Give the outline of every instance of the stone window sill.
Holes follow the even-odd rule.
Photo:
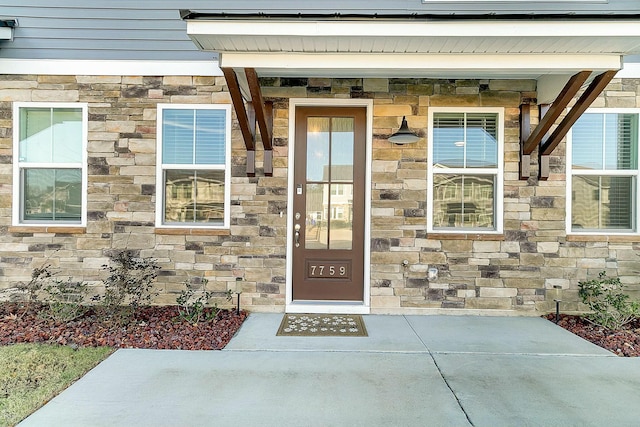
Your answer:
[[[640,235],[617,235],[613,234],[611,235],[567,235],[566,240],[570,242],[606,242],[615,243],[640,242]]]
[[[506,237],[502,234],[490,234],[468,233],[428,233],[427,238],[431,240],[467,240],[490,241],[503,241]]]
[[[162,235],[184,235],[207,236],[225,236],[231,234],[229,229],[217,229],[195,228],[155,228],[155,234]]]
[[[86,234],[86,227],[76,226],[59,226],[55,225],[49,226],[10,226],[7,230],[11,233],[44,233],[67,234]]]

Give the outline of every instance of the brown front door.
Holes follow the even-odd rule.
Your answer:
[[[366,112],[365,108],[345,107],[297,107],[296,112],[296,138],[294,176],[294,199],[293,286],[293,300],[321,300],[362,301],[364,292],[364,228],[366,149]]]

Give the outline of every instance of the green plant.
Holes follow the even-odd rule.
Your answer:
[[[25,306],[22,316],[29,311],[31,305],[37,302],[41,292],[49,280],[54,275],[51,271],[51,266],[46,262],[40,267],[33,268],[30,281],[26,283],[21,282],[15,286],[22,294],[26,294],[23,300]]]
[[[201,289],[197,291],[191,288],[189,279],[184,282],[187,289],[182,291],[176,299],[178,306],[178,318],[186,321],[191,324],[196,324],[202,321],[209,321],[214,320],[220,310],[216,303],[209,305],[209,301],[219,293],[206,290],[206,286],[209,281],[205,278],[200,278]],[[232,297],[231,290],[227,290],[223,295],[227,301],[231,301]]]
[[[83,304],[87,293],[87,285],[82,282],[74,282],[69,278],[65,281],[54,279],[49,285],[44,288],[48,295],[46,300],[48,307],[48,315],[55,320],[64,321],[71,321],[81,316],[86,312],[86,308]]]
[[[124,322],[135,316],[141,307],[149,305],[153,297],[157,295],[153,290],[153,283],[157,276],[157,272],[160,268],[154,259],[140,257],[131,250],[123,250],[110,253],[110,264],[102,266],[109,274],[104,281],[105,289],[104,295],[94,298],[100,302],[107,316],[112,317]]]
[[[593,279],[579,283],[579,295],[584,303],[588,305],[592,312],[586,315],[586,319],[596,324],[612,330],[617,330],[640,315],[640,303],[630,299],[629,295],[623,292],[624,287],[619,278],[611,278],[606,276],[606,272],[602,271],[599,275],[598,279]]]

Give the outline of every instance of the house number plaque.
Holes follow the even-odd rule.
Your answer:
[[[337,260],[307,260],[306,276],[310,279],[316,279],[320,278],[333,279],[350,280],[351,274],[351,266],[349,261]]]

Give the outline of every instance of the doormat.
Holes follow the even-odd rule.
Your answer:
[[[368,336],[363,319],[361,315],[344,315],[322,314],[285,314],[276,336],[322,336],[327,337],[332,336],[364,337]]]

